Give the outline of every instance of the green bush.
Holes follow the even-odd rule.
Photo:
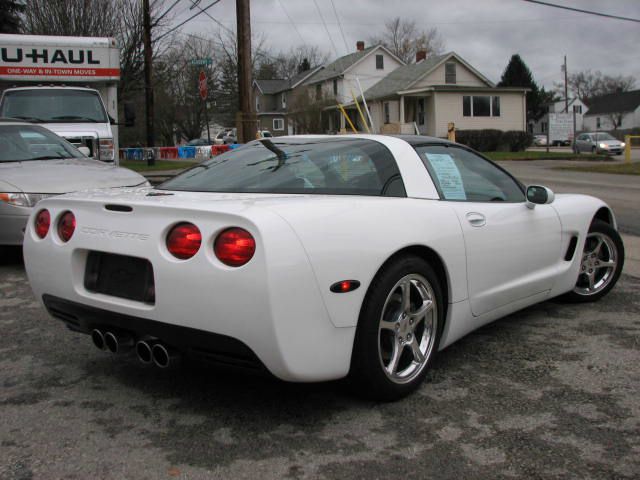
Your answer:
[[[532,144],[533,136],[527,132],[519,131],[509,131],[505,132],[494,129],[482,129],[480,130],[460,130],[456,131],[456,140],[457,142],[468,146],[473,149],[483,152],[496,151],[523,151]]]
[[[508,147],[508,151],[513,152],[523,151],[531,145],[533,141],[533,135],[527,132],[521,131],[508,131],[503,133],[503,141]]]

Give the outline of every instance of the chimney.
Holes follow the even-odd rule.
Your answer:
[[[416,52],[416,63],[417,63],[426,59],[427,52],[425,49],[421,49]]]
[[[365,47],[365,42],[363,41],[357,41],[356,45],[357,51],[363,51]]]

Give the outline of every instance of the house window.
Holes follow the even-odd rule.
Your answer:
[[[321,100],[322,94],[322,89],[321,84],[317,84],[316,87],[316,93],[315,91],[316,100]]]
[[[489,116],[500,117],[500,96],[463,96],[463,116],[468,117],[487,117]]]
[[[578,114],[582,114],[582,105],[574,105],[573,107],[573,111]]]
[[[255,104],[256,112],[259,112],[260,110],[260,96],[258,95],[256,95],[255,100]]]
[[[544,133],[547,131],[547,122],[541,122],[540,126],[541,128],[541,132]]]
[[[383,55],[376,55],[376,69],[379,70],[383,70],[384,68],[384,59]]]
[[[471,96],[463,96],[463,116],[468,117],[472,116],[471,109]]]
[[[601,128],[601,121],[600,117],[597,117],[596,120],[596,128]]]
[[[333,79],[333,93],[336,97],[338,94],[338,83],[337,79]]]
[[[281,95],[281,100],[282,108],[285,109],[287,108],[287,101],[286,92],[283,92]]]
[[[273,130],[276,131],[280,131],[284,130],[284,122],[282,118],[274,118],[273,121]]]
[[[491,115],[495,117],[499,117],[500,115],[500,97],[498,96],[493,96],[492,99],[492,110]]]
[[[384,122],[385,124],[389,124],[390,122],[390,115],[389,102],[385,102],[384,105]]]
[[[452,62],[450,62],[445,64],[445,83],[448,84],[456,84],[456,63]]]

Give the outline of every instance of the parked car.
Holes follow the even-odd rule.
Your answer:
[[[235,129],[231,129],[233,130],[228,131],[224,137],[223,139],[223,143],[226,144],[233,144],[237,143],[237,130]]]
[[[188,142],[187,143],[188,146],[209,146],[215,144],[215,142],[214,141],[210,141],[207,139],[201,138],[197,138],[199,139],[193,139]]]
[[[605,132],[594,132],[590,133],[583,133],[577,136],[574,148],[575,153],[581,153],[585,152],[592,153],[599,153],[621,155],[625,147],[625,143],[618,140],[611,135]]]
[[[547,144],[547,136],[545,135],[535,135],[533,140],[533,144],[536,146],[546,146]]]
[[[88,158],[71,144],[44,127],[18,121],[4,120],[0,122],[0,246],[21,245],[27,220],[37,202],[42,199],[65,193],[93,188],[131,187],[149,184],[144,177],[128,169],[115,167],[100,161]]]
[[[544,186],[525,186],[503,169],[467,147],[436,138],[343,135],[279,137],[255,141],[207,161],[157,187],[115,192],[80,193],[44,199],[29,221],[25,241],[25,264],[34,293],[52,316],[68,324],[72,330],[90,335],[97,348],[116,353],[134,349],[141,362],[166,367],[182,354],[252,369],[264,369],[284,380],[310,382],[349,377],[363,394],[380,399],[397,399],[419,387],[436,353],[476,328],[535,303],[559,296],[573,303],[599,300],[615,286],[624,265],[624,248],[612,210],[598,198],[582,195],[556,195]]]
[[[273,136],[271,132],[267,130],[258,130],[256,136],[256,138],[260,139],[261,138],[272,138]]]

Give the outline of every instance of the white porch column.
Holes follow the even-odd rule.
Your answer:
[[[404,96],[401,96],[400,99],[400,109],[399,107],[400,124],[406,123],[405,122],[405,107]]]
[[[340,130],[342,131],[346,131],[346,121],[344,116],[340,111]]]

